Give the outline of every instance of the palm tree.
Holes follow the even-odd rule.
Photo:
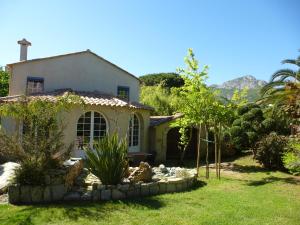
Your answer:
[[[284,64],[288,64],[296,66],[297,68],[296,70],[288,69],[282,69],[274,73],[271,78],[269,83],[264,86],[261,90],[261,98],[258,103],[267,104],[271,104],[277,109],[279,108],[288,114],[293,119],[297,122],[300,117],[300,56],[296,59],[289,59],[281,61]]]

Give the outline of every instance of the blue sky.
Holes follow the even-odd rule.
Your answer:
[[[61,0],[43,1],[33,1],[1,0],[0,5],[1,14],[0,19],[1,32],[0,41],[0,66],[19,60],[19,47],[16,42],[24,37],[32,43],[28,55],[28,59],[50,56],[89,49],[134,74],[138,76],[150,73],[175,71],[177,67],[183,66],[183,60],[188,48],[192,48],[200,62],[210,66],[210,75],[209,83],[221,83],[227,80],[244,75],[252,75],[260,79],[268,80],[271,74],[277,70],[286,67],[281,65],[281,60],[298,57],[300,46],[300,0],[209,0],[205,1],[195,0],[152,0],[86,1],[65,1]]]

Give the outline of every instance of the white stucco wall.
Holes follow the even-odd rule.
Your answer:
[[[147,110],[134,110],[127,108],[115,107],[97,106],[93,106],[87,105],[84,109],[78,106],[74,108],[65,114],[64,119],[65,126],[64,135],[64,143],[67,145],[74,143],[75,144],[77,137],[77,124],[79,117],[85,113],[83,112],[91,111],[95,111],[101,113],[105,117],[107,121],[108,131],[109,134],[116,132],[118,133],[119,137],[126,137],[128,133],[129,123],[130,117],[133,112],[139,117],[140,125],[140,139],[139,152],[148,152],[149,120],[150,116],[150,112]],[[76,146],[74,146],[74,150],[76,150]]]
[[[130,101],[139,101],[139,80],[131,76],[124,71],[103,60],[88,51],[77,54],[74,54],[34,61],[30,61],[26,63],[13,64],[10,69],[11,77],[10,84],[9,95],[17,95],[26,93],[26,89],[27,77],[39,77],[44,78],[44,91],[52,91],[56,89],[72,88],[73,90],[82,91],[99,91],[114,95],[117,95],[117,86],[128,86],[130,89]]]

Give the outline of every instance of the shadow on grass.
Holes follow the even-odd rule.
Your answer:
[[[233,163],[231,167],[227,169],[229,170],[242,173],[248,173],[265,172],[269,172],[268,170],[259,166],[251,165],[241,165]],[[225,169],[226,171],[226,168]]]
[[[253,181],[251,181],[246,184],[249,186],[261,186],[263,185],[272,183],[277,182],[281,182],[290,184],[299,185],[300,183],[300,179],[295,178],[291,177],[286,177],[284,178],[272,176],[270,176],[268,177],[262,178],[261,180]]]
[[[103,220],[103,218],[107,218],[113,213],[117,211],[124,211],[124,204],[128,208],[139,208],[153,210],[157,210],[166,205],[154,196],[152,197],[138,198],[125,200],[121,200],[102,202],[95,203],[85,202],[70,202],[66,203],[46,204],[42,204],[31,206],[26,206],[18,212],[18,219],[14,216],[7,219],[12,223],[19,222],[16,224],[28,225],[33,224],[33,219],[40,217],[41,214],[45,214],[50,223],[52,220],[54,224],[60,218],[64,220],[78,221],[80,218],[84,219],[88,218],[93,221]]]

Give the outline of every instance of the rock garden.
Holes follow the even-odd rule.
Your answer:
[[[95,201],[118,200],[128,198],[144,197],[145,196],[184,191],[192,187],[195,181],[196,170],[192,169],[186,169],[178,167],[165,167],[163,164],[158,167],[152,167],[147,163],[141,162],[138,167],[129,167],[127,173],[120,183],[115,185],[106,185],[101,182],[99,178],[92,174],[88,169],[83,167],[83,160],[74,158],[65,162],[61,169],[51,171],[46,177],[45,185],[28,185],[12,184],[8,190],[8,199],[11,204],[27,204],[76,201]]]

